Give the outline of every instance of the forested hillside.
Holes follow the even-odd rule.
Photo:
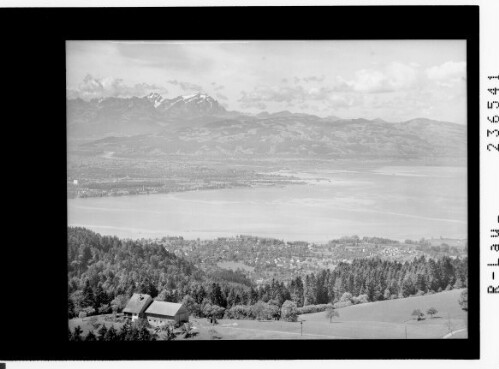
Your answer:
[[[121,240],[115,237],[101,236],[87,229],[68,227],[68,284],[69,300],[68,313],[70,318],[82,314],[90,315],[122,311],[132,292],[146,293],[159,300],[178,302],[183,301],[192,314],[200,316],[216,315],[237,318],[262,318],[280,319],[282,305],[288,300],[297,306],[299,314],[326,308],[326,304],[334,304],[338,307],[359,303],[407,297],[467,286],[467,259],[443,257],[437,260],[421,257],[409,262],[402,263],[374,258],[356,259],[349,263],[341,263],[333,270],[326,269],[302,276],[290,275],[288,279],[280,281],[275,280],[257,285],[239,272],[221,270],[205,273],[191,263],[165,250],[164,246],[148,240]]]

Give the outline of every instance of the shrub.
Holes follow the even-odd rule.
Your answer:
[[[218,318],[222,318],[224,314],[225,308],[221,307],[217,305],[213,305],[206,300],[204,300],[202,306],[202,311],[201,309],[203,316],[204,316],[208,318],[213,318],[217,319]]]
[[[92,307],[87,307],[83,309],[83,313],[84,311],[86,314],[86,316],[90,316],[95,314],[96,312],[96,310]]]
[[[468,292],[466,288],[465,290],[463,290],[458,301],[459,304],[463,310],[467,311],[468,309]]]
[[[339,317],[339,314],[334,307],[329,307],[326,311],[326,319],[327,317],[330,321],[331,324],[333,318],[335,317]]]
[[[107,314],[112,312],[112,308],[107,304],[103,305],[101,305],[98,309],[98,313],[101,314]]]
[[[121,294],[122,295],[118,295],[111,301],[111,305],[112,309],[118,312],[123,310],[125,307],[129,299],[127,295]]]
[[[348,292],[345,292],[342,296],[339,301],[341,302],[345,302],[348,301],[352,302],[352,298],[353,298],[352,294]]]
[[[222,318],[224,314],[225,308],[221,307],[217,305],[212,305],[210,316],[211,316],[215,318]]]
[[[138,318],[132,325],[139,330],[140,330],[144,328],[148,328],[151,326],[146,318]]]
[[[190,295],[185,295],[182,301],[184,307],[188,310],[190,314],[196,316],[200,316],[201,314],[201,308]]]
[[[278,319],[280,316],[280,311],[278,306],[266,303],[262,301],[258,301],[257,303],[251,306],[251,311],[253,316],[257,319],[261,320],[265,320]]]
[[[184,336],[184,338],[190,338],[191,336],[192,328],[190,323],[184,323],[181,327],[181,331],[183,332]]]
[[[225,313],[224,317],[228,319],[255,319],[255,317],[252,310],[250,306],[242,305],[233,305],[231,308],[226,310]]]
[[[436,308],[432,307],[431,307],[427,310],[427,314],[431,316],[433,319],[433,315],[434,315],[439,312],[438,311]]]
[[[367,294],[363,294],[352,298],[352,302],[355,306],[355,304],[360,304],[369,302]]]
[[[336,308],[336,309],[345,307],[353,305],[351,301],[340,301],[334,304],[334,308]]]
[[[328,307],[332,307],[334,305],[330,304],[319,304],[317,305],[307,305],[297,309],[298,314],[306,314],[320,312],[325,311]]]
[[[96,330],[100,327],[100,323],[98,322],[98,318],[96,316],[92,316],[89,320],[90,323],[94,330]]]
[[[298,312],[297,311],[297,306],[295,302],[288,300],[286,300],[283,304],[281,310],[281,319],[286,321],[290,321],[294,322],[297,321]]]
[[[175,336],[173,324],[167,323],[163,325],[162,325],[160,329],[160,332],[164,332],[162,334],[163,339],[170,341],[170,340],[174,340],[176,336]]]
[[[424,313],[419,309],[415,309],[412,313],[411,315],[414,316],[416,316],[418,321],[423,320],[424,318]]]

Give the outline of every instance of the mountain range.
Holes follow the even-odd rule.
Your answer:
[[[327,159],[338,158],[410,159],[433,158],[464,158],[466,154],[466,126],[453,123],[420,118],[395,123],[377,119],[342,119],[332,115],[327,117],[284,111],[276,113],[262,112],[256,115],[226,110],[217,100],[206,94],[200,93],[167,99],[155,92],[143,97],[117,98],[113,97],[89,100],[67,99],[67,124],[69,145],[74,149],[96,152],[112,151],[118,154],[155,156],[167,154],[224,157],[274,156]]]

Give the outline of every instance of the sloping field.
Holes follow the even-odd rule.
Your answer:
[[[212,326],[203,319],[196,320],[194,324],[199,333],[196,339],[211,339],[210,330],[214,329],[221,339],[235,340],[240,339],[399,339],[450,338],[467,338],[467,312],[462,310],[458,302],[459,296],[462,290],[453,290],[431,295],[364,304],[338,309],[340,317],[334,319],[332,323],[327,319],[324,312],[300,315],[299,320],[303,320],[303,325],[298,322],[270,321],[240,320],[231,320],[225,319],[219,320],[219,324]],[[434,318],[427,317],[424,321],[416,321],[411,315],[414,309],[419,309],[425,313],[430,306],[436,308],[438,312]]]
[[[279,339],[283,340],[292,339],[406,339],[443,338],[452,339],[467,338],[467,312],[462,310],[458,302],[459,297],[462,290],[453,290],[431,295],[363,304],[337,309],[341,317],[333,319],[332,324],[326,317],[324,312],[300,315],[298,322],[242,320],[220,319],[215,326],[211,325],[206,318],[189,318],[198,334],[190,339],[201,340],[219,339],[226,340]],[[434,318],[427,317],[421,321],[415,320],[411,314],[416,308],[426,313],[429,307],[437,308],[438,312]],[[85,335],[91,327],[89,318],[83,319],[73,319],[69,321],[70,329],[80,324]],[[98,322],[102,324],[104,320],[103,316],[98,316]],[[115,328],[119,329],[122,324],[114,322]],[[114,323],[104,322],[108,327]]]
[[[458,302],[462,289],[458,289],[429,295],[369,303],[355,305],[339,309],[340,317],[335,319],[337,321],[374,321],[394,323],[401,323],[405,321],[415,319],[411,315],[414,309],[419,309],[426,314],[428,308],[433,307],[438,310],[437,317],[446,318],[450,315],[451,318],[466,318],[467,312],[462,309]],[[324,320],[324,313],[314,313],[301,316],[307,320]]]
[[[340,317],[334,319],[332,324],[327,320],[324,312],[303,315],[299,318],[306,320],[305,324],[315,331],[322,330],[324,325],[330,326],[330,333],[353,338],[405,338],[407,333],[407,338],[441,338],[451,332],[467,328],[467,312],[461,309],[458,300],[462,290],[452,290],[430,295],[363,304],[346,307],[338,310]],[[414,309],[419,309],[425,313],[430,306],[436,308],[438,312],[433,319],[428,316],[422,321],[415,320],[411,315]],[[460,331],[459,338],[467,338],[467,332]]]

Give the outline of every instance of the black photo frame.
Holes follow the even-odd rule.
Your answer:
[[[88,8],[0,9],[0,29],[6,41],[5,60],[9,65],[4,70],[13,87],[8,107],[22,119],[9,119],[8,134],[13,128],[20,131],[6,137],[19,137],[8,144],[21,150],[15,162],[25,164],[16,166],[11,173],[16,178],[23,178],[20,188],[30,197],[32,213],[28,216],[23,207],[16,206],[14,211],[16,242],[3,258],[4,267],[13,258],[22,261],[20,269],[3,268],[2,288],[18,302],[0,305],[1,315],[6,317],[0,330],[6,339],[0,350],[0,360],[116,360],[323,359],[479,359],[479,130],[478,88],[479,84],[479,6],[327,6],[293,7],[243,7]],[[66,99],[65,44],[66,40],[260,40],[269,39],[324,40],[429,39],[467,40],[468,150],[468,209],[469,283],[468,338],[455,340],[333,340],[147,342],[69,342],[67,335],[67,270],[66,159]],[[18,97],[28,95],[31,87],[37,92],[28,105]],[[33,215],[38,217],[35,225],[28,221]]]

